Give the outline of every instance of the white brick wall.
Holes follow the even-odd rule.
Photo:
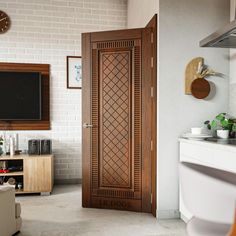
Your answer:
[[[81,55],[81,33],[85,32],[105,30],[126,28],[127,0],[0,0],[0,9],[6,12],[11,17],[12,23],[11,29],[6,33],[0,36],[0,62],[7,62],[36,63],[47,63],[51,65],[51,121],[52,129],[49,131],[26,131],[18,132],[20,137],[20,149],[27,149],[27,140],[33,138],[51,138],[53,141],[53,150],[55,154],[55,178],[57,181],[68,180],[72,180],[81,178],[81,90],[70,90],[66,89],[66,55]]]

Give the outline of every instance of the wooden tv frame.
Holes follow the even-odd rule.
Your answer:
[[[23,71],[26,72],[41,72],[42,78],[42,108],[41,106],[42,112],[42,119],[39,121],[5,121],[1,121],[0,119],[0,130],[50,130],[50,65],[48,64],[39,64],[17,63],[4,63],[0,62],[0,71],[4,71],[19,72]],[[1,106],[0,108],[0,113],[1,111]],[[8,101],[3,101],[6,102]]]

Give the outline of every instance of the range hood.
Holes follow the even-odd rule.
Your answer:
[[[228,24],[221,28],[219,30],[200,41],[200,47],[208,47],[227,48],[236,48],[236,9],[235,12],[235,19]],[[236,7],[236,0],[234,2]]]
[[[236,20],[235,20],[230,23],[204,39],[200,41],[200,47],[209,47],[228,48],[236,48]]]

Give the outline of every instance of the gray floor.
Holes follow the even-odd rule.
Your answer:
[[[177,220],[157,221],[154,217],[149,214],[138,213],[119,211],[91,209],[83,209],[81,206],[81,185],[68,185],[66,186],[55,186],[52,196],[23,196],[17,197],[17,201],[21,202],[22,210],[23,226],[19,236],[101,236],[167,236],[186,236],[184,222]]]

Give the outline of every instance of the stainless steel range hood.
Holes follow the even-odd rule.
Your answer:
[[[209,47],[228,48],[236,48],[236,20],[235,20],[230,23],[204,39],[200,41],[200,47]]]
[[[200,41],[200,47],[209,47],[228,48],[236,48],[236,9],[235,10],[235,19],[228,24],[221,28],[219,30]],[[236,6],[236,0],[234,0],[234,4],[236,8]]]

